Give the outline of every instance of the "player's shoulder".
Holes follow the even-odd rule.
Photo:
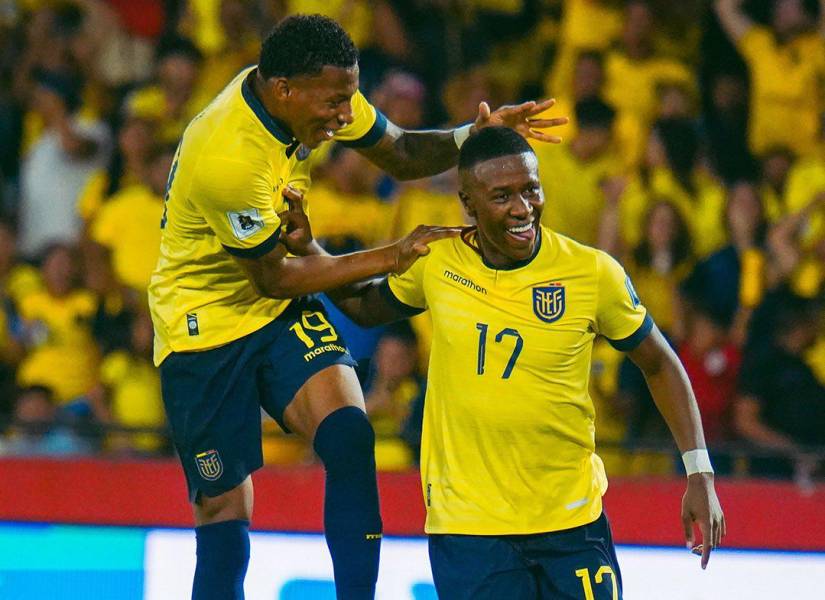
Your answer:
[[[607,252],[583,243],[550,229],[543,227],[550,243],[555,248],[554,257],[556,261],[568,261],[578,266],[584,271],[588,271],[598,276],[606,271],[623,270],[621,264]]]

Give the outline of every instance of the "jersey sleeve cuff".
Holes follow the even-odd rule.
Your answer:
[[[634,333],[625,338],[616,340],[607,338],[608,342],[616,349],[623,352],[628,352],[633,350],[640,345],[643,340],[648,336],[652,329],[654,324],[653,319],[646,313],[644,320]]]
[[[388,279],[384,279],[379,285],[379,292],[384,299],[395,309],[406,316],[411,317],[423,313],[426,309],[411,306],[399,300],[391,290]]]
[[[382,138],[387,128],[387,120],[381,111],[375,108],[376,117],[375,121],[370,129],[361,137],[354,140],[337,140],[341,145],[352,148],[364,148],[373,146]]]
[[[265,240],[256,246],[249,248],[238,248],[229,246],[222,244],[223,248],[230,254],[239,258],[252,259],[257,259],[269,253],[279,242],[281,226],[279,225],[277,229]]]

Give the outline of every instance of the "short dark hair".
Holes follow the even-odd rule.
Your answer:
[[[179,56],[188,59],[191,63],[200,64],[203,60],[203,56],[201,52],[191,40],[185,37],[177,36],[172,36],[161,39],[156,48],[156,61],[159,62],[171,56]]]
[[[486,127],[465,141],[460,150],[458,165],[459,170],[469,169],[482,162],[504,156],[516,155],[526,153],[534,154],[533,149],[521,135],[511,128],[495,126],[493,127]]]
[[[614,121],[616,113],[612,107],[598,98],[590,98],[576,102],[575,109],[576,122],[579,129],[596,128],[610,129]]]
[[[291,77],[301,75],[318,75],[324,66],[350,68],[356,65],[358,60],[358,52],[352,40],[343,28],[335,21],[325,16],[317,14],[309,15],[297,14],[286,17],[275,26],[263,42],[258,68],[261,75],[266,79],[273,77]]]

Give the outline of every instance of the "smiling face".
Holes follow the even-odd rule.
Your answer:
[[[478,240],[481,251],[487,262],[499,268],[506,268],[533,255],[539,232],[540,218],[544,203],[544,198],[538,175],[538,162],[534,153],[524,152],[483,161],[461,172],[461,189],[459,195],[468,214],[476,220],[478,228]]]
[[[315,148],[321,143],[332,139],[336,131],[353,122],[351,99],[358,89],[359,69],[357,64],[350,68],[324,66],[319,74],[310,76],[302,75],[289,78],[281,77],[269,79],[266,84],[274,95],[281,109],[280,115],[300,142],[309,148]]]

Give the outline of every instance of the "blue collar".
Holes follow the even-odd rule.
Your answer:
[[[270,115],[266,110],[264,106],[255,94],[250,83],[250,78],[257,76],[257,69],[253,69],[242,83],[241,88],[242,95],[246,103],[264,126],[278,141],[288,146],[295,144],[297,148],[297,143],[288,126]]]

